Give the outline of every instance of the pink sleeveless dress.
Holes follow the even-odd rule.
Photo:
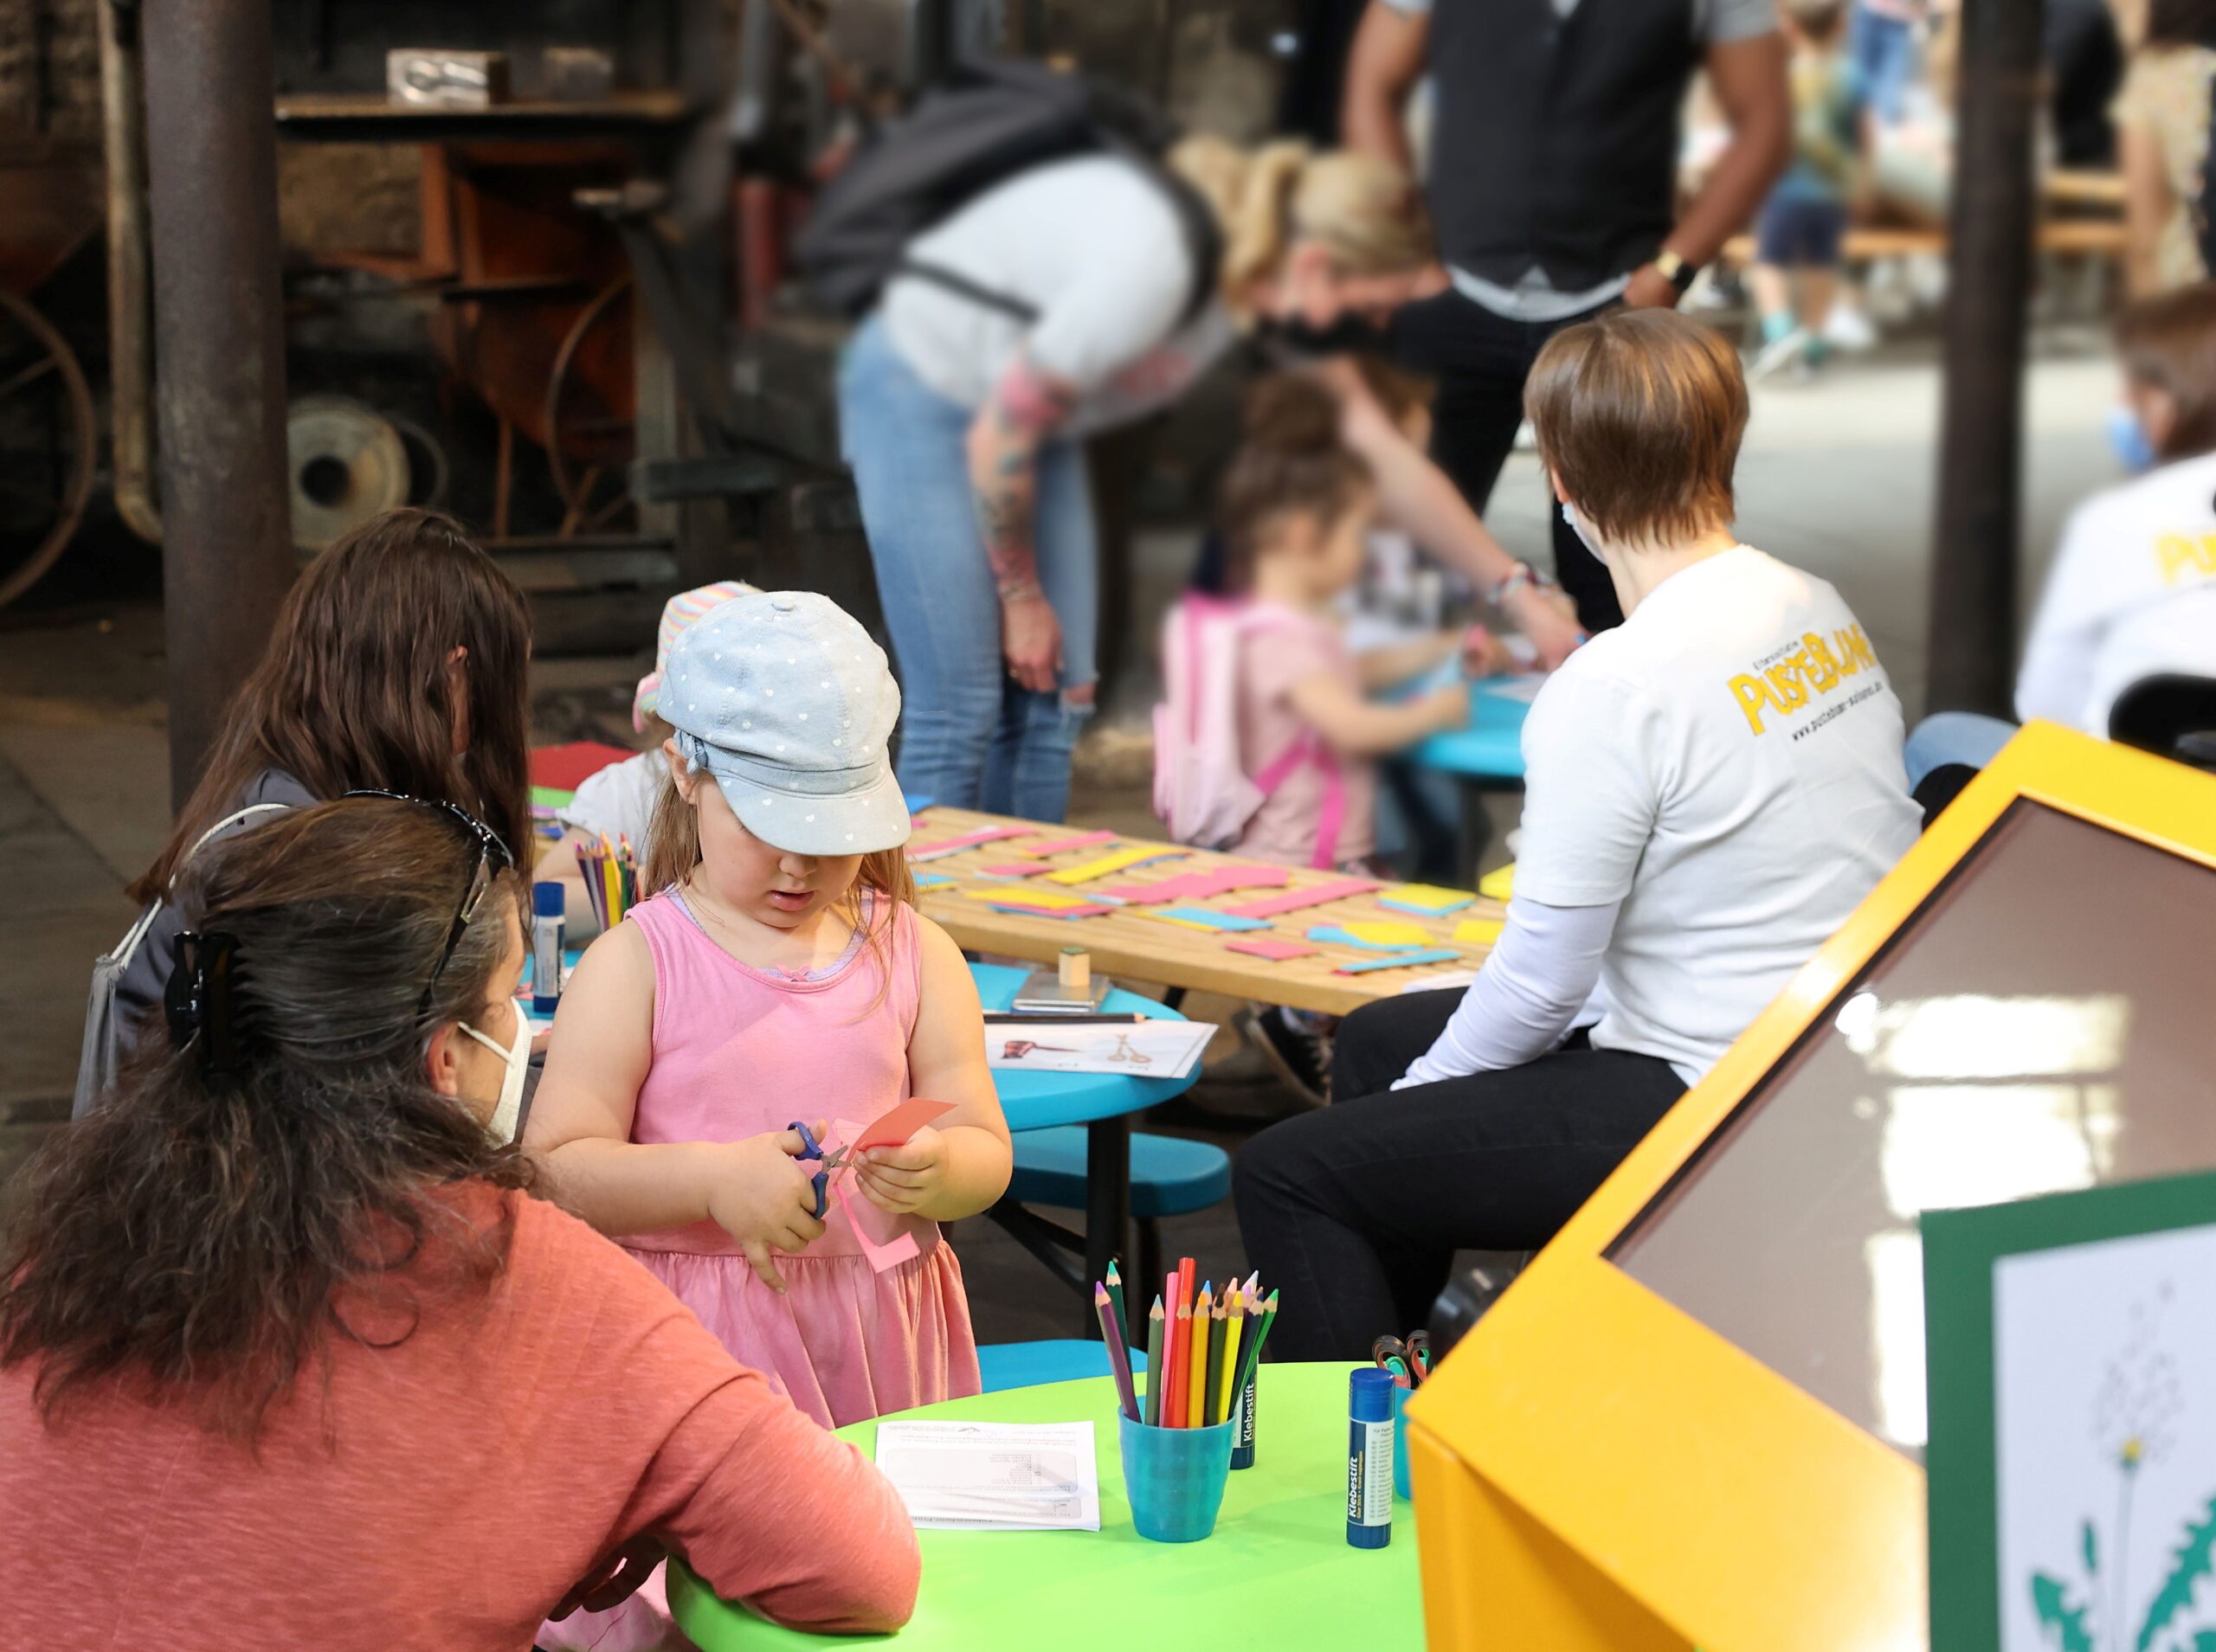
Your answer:
[[[671,892],[632,909],[654,957],[653,1064],[638,1095],[631,1139],[642,1143],[735,1140],[818,1118],[865,1124],[911,1096],[907,1050],[920,1001],[920,948],[914,910],[892,902],[887,948],[856,943],[836,965],[813,980],[744,965],[712,941]],[[825,1233],[803,1252],[776,1258],[788,1289],[782,1296],[760,1282],[727,1235],[712,1224],[624,1237],[622,1244],[686,1304],[737,1359],[770,1376],[802,1411],[829,1428],[981,1391],[976,1351],[960,1266],[933,1221],[880,1212],[849,1181],[849,1204],[876,1244],[912,1231],[921,1254],[881,1274],[873,1270],[836,1197],[830,1201]],[[873,903],[871,922],[882,928],[883,903]]]

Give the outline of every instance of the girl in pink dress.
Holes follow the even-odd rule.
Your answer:
[[[643,879],[658,892],[592,945],[566,987],[525,1139],[577,1212],[633,1252],[744,1363],[761,1370],[827,1428],[980,1391],[977,1359],[960,1268],[937,1224],[985,1210],[1007,1188],[1010,1144],[988,1066],[980,1003],[964,959],[946,933],[917,912],[903,855],[910,819],[886,755],[899,698],[883,653],[853,620],[819,595],[773,592],[729,601],[687,629],[670,654],[660,711],[676,730]],[[846,1135],[914,1095],[954,1107],[905,1144],[856,1154],[847,1199],[815,1218],[815,1173],[791,1120]],[[628,1647],[654,1642],[633,1631],[600,1633],[576,1619],[548,1627],[546,1645]],[[879,1270],[862,1241],[917,1253]]]

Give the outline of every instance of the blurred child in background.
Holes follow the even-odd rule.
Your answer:
[[[1757,223],[1758,257],[1750,276],[1762,324],[1763,345],[1749,373],[1758,379],[1788,368],[1804,376],[1822,364],[1830,349],[1824,330],[1837,288],[1850,200],[1865,188],[1866,107],[1861,77],[1844,48],[1844,9],[1839,0],[1789,0],[1782,11],[1793,52],[1790,74],[1794,113],[1794,157],[1767,200]]]

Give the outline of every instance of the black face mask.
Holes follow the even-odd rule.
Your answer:
[[[1253,329],[1253,337],[1266,347],[1305,357],[1352,353],[1390,355],[1390,331],[1364,317],[1349,311],[1328,327],[1315,328],[1301,321],[1259,317]]]

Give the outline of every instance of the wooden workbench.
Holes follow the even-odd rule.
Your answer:
[[[917,875],[940,874],[953,881],[918,890],[918,905],[965,948],[1051,963],[1066,946],[1085,946],[1095,970],[1118,978],[1341,1015],[1376,999],[1395,995],[1420,979],[1476,969],[1490,948],[1452,941],[1459,922],[1504,916],[1502,903],[1479,897],[1472,905],[1434,919],[1381,907],[1375,891],[1279,915],[1249,935],[1303,942],[1312,925],[1395,920],[1414,923],[1460,955],[1457,961],[1343,975],[1333,973],[1340,965],[1382,957],[1381,951],[1323,942],[1311,955],[1280,962],[1230,951],[1224,943],[1237,937],[1144,916],[1157,908],[1131,905],[1097,917],[1055,919],[998,910],[963,891],[995,888],[1017,893],[1040,878],[994,878],[981,875],[983,867],[1021,861],[1029,842],[1076,836],[1082,828],[1021,822],[1002,817],[934,807],[918,816],[911,846],[957,838],[983,827],[1033,825],[1032,835],[997,840],[913,866]],[[1144,884],[1241,862],[1227,855],[1188,849],[1181,856],[1073,886],[1041,885],[1078,897],[1125,884]],[[1071,867],[1148,840],[1119,834],[1116,843],[1067,852],[1046,858],[1048,868]],[[1252,887],[1189,904],[1229,909],[1280,891]],[[1298,871],[1287,888],[1336,882],[1338,873]]]

